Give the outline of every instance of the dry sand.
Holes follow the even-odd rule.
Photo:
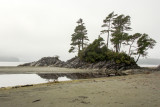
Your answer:
[[[69,82],[56,83],[37,85],[29,87],[16,88],[12,89],[0,89],[0,107],[160,107],[160,72],[154,72],[156,73],[144,74],[139,74],[124,76],[101,78],[91,79],[77,80]]]

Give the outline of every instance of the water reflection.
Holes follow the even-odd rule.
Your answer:
[[[56,80],[59,81],[70,81],[72,79],[70,79],[65,76],[64,77],[60,77]]]
[[[21,85],[37,84],[50,82],[57,81],[67,81],[72,80],[66,77],[58,77],[58,78],[57,80],[53,79],[44,79],[39,76],[40,75],[34,74],[4,74],[0,75],[0,88],[5,87],[9,87]]]

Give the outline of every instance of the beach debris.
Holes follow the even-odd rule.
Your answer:
[[[91,102],[81,101],[81,103],[85,104],[89,104]]]
[[[38,99],[36,100],[35,100],[31,103],[34,103],[40,101],[42,99]]]
[[[79,96],[79,98],[82,98],[85,99],[89,97],[85,96]]]
[[[14,86],[11,88],[17,88],[24,87],[28,87],[33,86],[31,83],[30,85],[26,85],[18,86]]]

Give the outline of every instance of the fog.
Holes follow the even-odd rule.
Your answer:
[[[154,49],[149,50],[148,58],[160,58],[159,54],[160,42],[160,32],[159,28],[160,22],[160,13],[159,15],[160,5],[159,7],[160,1],[158,0],[0,0],[0,57],[16,57],[20,59],[20,61],[33,61],[38,59],[42,57],[59,55],[61,60],[67,60],[76,55],[76,53],[71,53],[73,54],[67,53],[70,47],[71,39],[71,35],[74,31],[75,26],[77,25],[76,22],[79,18],[82,18],[88,31],[88,36],[91,42],[98,37],[102,29],[101,26],[103,24],[103,20],[107,15],[113,11],[118,14],[131,15],[131,23],[132,31],[130,31],[130,34],[136,33],[136,32],[149,34],[149,36],[157,41],[157,43]],[[104,34],[104,38],[106,41],[106,37]]]

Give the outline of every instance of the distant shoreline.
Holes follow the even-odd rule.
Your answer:
[[[20,64],[27,63],[25,62],[19,62],[21,61],[17,62],[1,62],[0,60],[0,67],[3,67],[12,66],[10,67],[14,66],[18,66]]]
[[[7,67],[12,66],[10,67],[15,67],[21,64],[27,63],[29,62],[1,62],[0,60],[0,67]],[[157,64],[137,64],[141,67],[157,67],[159,65]]]

